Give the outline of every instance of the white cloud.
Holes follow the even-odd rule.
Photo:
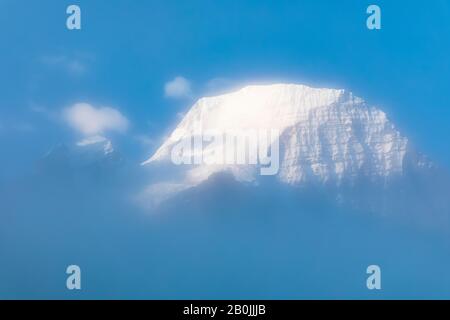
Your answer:
[[[77,103],[63,111],[63,119],[74,129],[86,136],[99,135],[109,131],[124,132],[127,130],[129,123],[127,119],[117,110],[109,107],[101,107],[97,108],[87,103]]]
[[[183,98],[191,96],[192,92],[191,89],[191,85],[189,81],[185,78],[181,76],[179,76],[166,83],[164,88],[166,97],[177,98]]]

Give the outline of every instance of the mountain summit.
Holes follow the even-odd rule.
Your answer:
[[[378,108],[367,105],[365,101],[344,90],[311,88],[307,86],[294,84],[272,84],[247,86],[235,92],[218,96],[202,98],[193,106],[170,136],[144,165],[155,163],[170,163],[173,148],[181,141],[202,132],[214,131],[277,130],[279,134],[279,169],[276,175],[279,181],[292,185],[301,185],[305,183],[314,183],[339,184],[352,181],[363,176],[382,180],[404,173],[406,158],[414,159],[416,166],[430,165],[419,156],[412,153],[407,138],[403,136],[388,119],[385,113]],[[213,174],[225,171],[231,172],[237,181],[254,181],[258,179],[257,165],[200,163],[185,167],[183,181],[187,185],[196,185],[206,180]],[[200,150],[194,148],[193,153],[201,152],[203,157],[214,152],[218,143],[209,143]]]
[[[280,207],[289,208],[294,212],[356,212],[378,217],[384,217],[424,227],[450,229],[450,203],[448,194],[450,178],[446,170],[435,165],[414,149],[410,141],[399,132],[384,112],[345,90],[312,88],[304,85],[288,84],[248,86],[231,93],[213,97],[202,98],[192,107],[169,137],[144,164],[151,176],[151,180],[137,198],[138,202],[150,209],[155,207],[188,208],[206,207],[205,212],[216,212],[225,208],[230,212],[263,212],[272,205],[277,213]],[[229,161],[239,159],[228,156],[228,143],[238,141],[242,132],[245,136],[241,141],[251,142],[246,145],[248,153],[238,161]],[[231,132],[237,134],[230,139],[213,133]],[[277,136],[263,134],[267,139],[259,139],[258,134],[277,131]],[[242,150],[234,145],[231,153]],[[269,165],[269,176],[264,176]]]

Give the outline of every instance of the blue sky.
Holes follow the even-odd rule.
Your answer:
[[[180,297],[209,298],[272,297],[299,297],[298,288],[306,288],[301,297],[320,289],[330,297],[353,297],[360,291],[363,297],[375,297],[365,288],[366,266],[375,262],[383,266],[386,289],[381,297],[432,297],[448,296],[449,278],[448,238],[381,223],[372,217],[360,219],[329,210],[326,200],[306,197],[314,206],[301,198],[302,210],[288,201],[264,196],[241,208],[249,216],[234,211],[238,198],[234,192],[226,193],[219,211],[206,214],[195,206],[186,205],[177,216],[146,216],[123,199],[147,177],[133,170],[117,171],[119,179],[109,173],[89,186],[78,168],[55,177],[43,170],[42,174],[29,175],[36,167],[36,161],[57,144],[71,145],[97,133],[107,136],[133,166],[148,158],[196,99],[253,83],[293,82],[320,87],[345,88],[384,110],[400,130],[417,148],[443,167],[450,168],[450,58],[450,3],[446,0],[425,1],[353,0],[332,1],[326,0],[269,1],[265,0],[190,1],[116,0],[0,0],[0,222],[0,251],[3,258],[0,273],[0,295],[35,297],[75,297],[64,288],[67,264],[79,263],[86,275],[86,297],[116,297],[123,293],[133,297]],[[371,4],[380,5],[382,12],[382,30],[372,32],[366,28],[366,9]],[[66,28],[66,8],[72,4],[80,5],[82,13],[82,30],[70,31]],[[121,174],[126,175],[134,185],[122,185]],[[215,207],[206,201],[205,212]]]
[[[249,83],[260,82],[296,82],[317,86],[346,88],[385,110],[404,135],[408,136],[418,148],[438,163],[450,167],[450,153],[447,139],[450,135],[450,64],[450,5],[446,0],[401,2],[397,1],[248,1],[49,1],[0,0],[0,39],[2,46],[0,53],[0,141],[2,153],[0,177],[18,174],[30,169],[35,161],[56,143],[72,143],[80,139],[79,133],[71,129],[60,117],[64,108],[78,102],[118,109],[129,122],[128,131],[110,134],[114,142],[137,163],[149,155],[179,118],[179,113],[186,111],[196,98]],[[164,85],[177,76],[183,76],[190,82],[192,95],[176,99],[165,96]],[[382,9],[382,31],[369,31],[366,27],[366,7],[374,2]],[[71,4],[80,5],[82,12],[82,31],[66,30],[66,7]]]

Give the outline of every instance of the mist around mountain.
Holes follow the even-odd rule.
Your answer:
[[[102,298],[157,299],[335,299],[450,298],[450,228],[449,177],[446,170],[430,163],[409,144],[401,163],[402,172],[388,177],[359,176],[351,181],[339,183],[325,183],[311,180],[298,184],[288,184],[274,176],[259,176],[256,181],[242,181],[230,170],[216,171],[195,185],[186,186],[178,179],[188,168],[157,163],[147,166],[140,166],[118,150],[106,139],[95,139],[91,144],[57,146],[37,161],[32,175],[0,184],[0,249],[2,260],[0,279],[0,298],[71,298],[94,299]],[[72,264],[80,265],[82,272],[82,291],[72,293],[66,289],[66,267]],[[374,263],[382,269],[382,290],[369,291],[366,286],[366,268]],[[165,197],[150,205],[144,204],[153,200],[145,191],[150,186]],[[171,192],[167,193],[160,181],[171,181],[166,186]]]
[[[408,215],[408,209],[414,209],[414,202],[396,217],[380,215],[367,209],[336,202],[333,193],[313,189],[297,190],[280,184],[275,191],[273,185],[254,187],[237,182],[228,174],[219,174],[197,187],[181,193],[156,209],[141,209],[128,196],[135,191],[135,187],[120,179],[114,182],[108,181],[109,189],[96,178],[88,180],[89,184],[63,180],[43,181],[12,189],[1,202],[1,211],[5,213],[1,226],[2,272],[0,276],[2,298],[71,298],[94,299],[100,298],[179,299],[251,299],[261,298],[274,299],[381,298],[448,298],[450,283],[448,272],[450,266],[448,229],[424,227]],[[73,263],[82,267],[83,290],[75,293],[65,289],[65,268]],[[369,291],[366,286],[366,267],[374,263],[382,268],[382,291]]]

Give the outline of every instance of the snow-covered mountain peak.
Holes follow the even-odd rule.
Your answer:
[[[79,147],[98,146],[102,147],[105,156],[114,152],[114,149],[110,140],[102,136],[96,135],[97,136],[92,136],[84,139],[80,141],[75,144]]]
[[[170,136],[145,164],[157,162],[171,162],[172,149],[182,140],[199,132],[237,130],[277,130],[279,134],[279,169],[276,175],[281,182],[297,185],[306,182],[340,183],[345,180],[352,180],[361,175],[385,178],[403,172],[403,162],[408,149],[408,140],[399,133],[382,110],[367,105],[365,101],[344,90],[312,88],[307,86],[294,84],[275,84],[271,85],[252,85],[231,93],[213,97],[202,98],[193,106]],[[196,185],[215,173],[229,170],[237,180],[250,181],[256,180],[258,174],[257,165],[223,164],[208,165],[203,163],[186,167],[184,180],[186,184]],[[205,145],[201,151],[203,155],[212,153],[217,145]]]
[[[262,128],[283,128],[294,124],[310,111],[317,108],[331,106],[343,100],[347,95],[344,90],[324,89],[311,88],[303,85],[284,84],[258,85],[248,86],[235,92],[214,97],[201,98],[192,108],[177,128],[191,130],[196,129],[209,130],[228,129],[235,127],[240,129],[249,128],[253,129]]]

